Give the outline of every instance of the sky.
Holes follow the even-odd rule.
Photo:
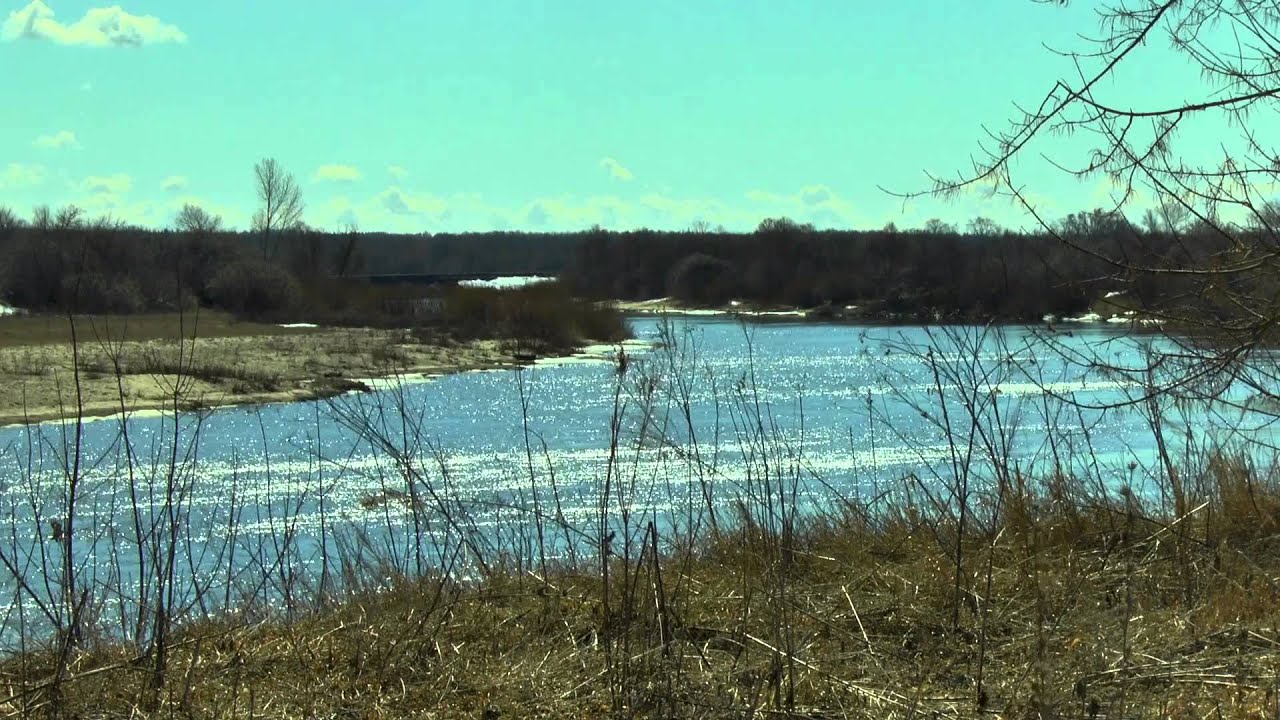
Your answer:
[[[1080,47],[1078,33],[1097,33],[1090,3],[1042,4],[1030,0],[866,2],[862,0],[647,0],[643,3],[590,0],[219,0],[123,0],[116,6],[73,0],[0,0],[0,69],[8,101],[0,103],[0,202],[26,215],[36,205],[78,204],[89,212],[149,227],[169,227],[183,203],[198,203],[233,227],[247,228],[256,205],[252,167],[274,156],[301,184],[310,226],[400,232],[661,228],[684,229],[699,221],[747,231],[764,218],[783,216],[832,228],[920,227],[933,216],[961,225],[978,214],[1014,228],[1030,222],[1010,201],[974,193],[952,199],[903,201],[887,192],[927,189],[927,172],[950,174],[969,167],[987,128],[998,128],[1073,68],[1047,48]],[[1040,152],[1073,156],[1078,140],[1052,140],[1016,168],[1020,181],[1049,217],[1104,204],[1112,188],[1104,177],[1077,182],[1038,158]],[[1172,75],[1157,73],[1145,86],[1175,88]]]

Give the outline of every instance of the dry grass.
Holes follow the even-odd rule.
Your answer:
[[[157,698],[147,688],[147,665],[110,646],[78,657],[61,687],[41,686],[53,675],[54,659],[29,656],[0,667],[12,693],[27,693],[5,709],[79,717],[797,717],[1274,717],[1280,678],[1280,538],[1223,495],[1181,520],[1153,515],[1124,499],[1069,506],[1022,494],[1008,497],[1007,511],[967,539],[971,560],[962,581],[966,594],[958,624],[952,623],[952,577],[946,532],[908,506],[884,511],[872,523],[860,512],[807,524],[776,554],[777,539],[757,531],[735,531],[687,552],[673,546],[656,561],[642,552],[632,568],[630,598],[615,593],[606,615],[596,573],[562,568],[543,577],[514,567],[471,585],[432,580],[401,583],[392,591],[360,594],[293,623],[232,620],[184,628],[171,655],[171,681]],[[614,559],[612,576],[629,577],[621,559]]]
[[[170,340],[180,337],[221,338],[308,334],[319,330],[303,328],[283,328],[276,325],[238,320],[230,314],[218,311],[202,310],[199,314],[159,313],[120,316],[82,315],[75,318],[77,336],[82,342]],[[71,329],[66,316],[51,314],[17,315],[0,317],[0,348],[8,348],[52,344],[64,344],[70,341]]]
[[[205,312],[193,325],[190,315],[180,324],[177,315],[77,319],[81,400],[86,417],[119,413],[122,402],[130,411],[172,408],[177,386],[182,408],[301,400],[322,397],[357,387],[352,380],[401,374],[437,374],[513,364],[513,358],[496,341],[422,342],[404,331],[362,328],[289,328],[236,321],[225,315]],[[76,416],[75,367],[66,317],[0,317],[0,425]]]

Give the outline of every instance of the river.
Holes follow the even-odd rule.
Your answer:
[[[1069,333],[1038,328],[924,328],[776,322],[743,324],[726,317],[638,318],[625,357],[548,360],[530,368],[386,381],[374,392],[320,401],[86,422],[77,455],[73,423],[0,429],[0,535],[2,638],[66,622],[63,555],[70,477],[77,477],[72,549],[81,613],[107,632],[144,634],[147,597],[166,578],[186,616],[233,606],[292,607],[306,594],[431,570],[474,572],[476,563],[576,560],[598,549],[601,532],[620,532],[626,542],[652,531],[693,537],[712,523],[731,523],[736,509],[789,505],[804,515],[880,497],[950,498],[961,475],[975,488],[989,487],[1000,467],[1040,475],[1059,470],[1104,488],[1128,487],[1157,502],[1164,487],[1153,416],[1177,464],[1192,465],[1205,445],[1272,439],[1271,415],[1241,410],[1254,393],[1242,382],[1205,387],[1216,403],[1143,402],[1147,386],[1168,385],[1178,372],[1121,373],[1099,365],[1143,367],[1151,352],[1174,347],[1159,336],[1131,336],[1110,326],[1075,326]]]

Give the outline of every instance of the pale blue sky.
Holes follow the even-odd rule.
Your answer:
[[[906,0],[902,2],[717,0],[551,0],[355,1],[319,0],[121,0],[121,9],[81,0],[0,0],[0,69],[7,101],[0,104],[0,202],[26,213],[33,205],[73,203],[147,226],[167,226],[183,202],[197,202],[244,229],[255,206],[251,168],[260,157],[275,156],[303,184],[308,223],[332,229],[353,218],[362,229],[400,231],[615,228],[682,228],[699,219],[747,230],[764,217],[785,215],[827,227],[918,226],[934,215],[960,223],[978,213],[1015,226],[1026,221],[1010,203],[973,196],[950,202],[918,201],[906,206],[876,188],[922,189],[925,169],[947,173],[967,166],[985,125],[999,127],[1013,112],[1013,102],[1031,103],[1071,67],[1042,46],[1075,46],[1074,33],[1097,30],[1090,2],[1064,8],[1021,0]],[[1021,167],[1021,178],[1053,215],[1101,204],[1106,181],[1070,182],[1032,158]],[[1073,147],[1049,143],[1042,149],[1067,154]]]

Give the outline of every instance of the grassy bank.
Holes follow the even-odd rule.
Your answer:
[[[360,388],[358,379],[405,375],[436,374],[515,365],[512,354],[496,340],[421,342],[406,331],[357,328],[286,328],[214,317],[209,324],[186,317],[189,334],[179,341],[177,315],[145,317],[77,318],[78,348],[52,338],[69,335],[68,320],[38,317],[0,319],[0,332],[6,339],[0,350],[0,424],[107,415],[128,411],[210,407],[313,399]]]
[[[76,336],[87,344],[131,341],[172,340],[179,338],[225,338],[288,335],[292,336],[317,332],[315,328],[283,328],[276,324],[247,321],[222,311],[204,310],[197,314],[163,313],[150,313],[131,315],[77,315],[70,317],[56,314],[14,315],[0,318],[0,349],[46,345],[67,345],[72,337],[72,319]]]
[[[243,320],[225,312],[207,310],[129,315],[41,315],[0,317],[0,425],[178,407],[186,409],[316,399],[362,387],[359,379],[427,375],[516,366],[534,356],[569,355],[590,342],[615,342],[630,336],[622,315],[610,308],[577,300],[557,286],[505,291],[457,288],[419,312],[411,299],[392,293],[367,297],[367,315],[352,314],[363,305],[343,311],[347,322],[362,316],[375,326],[284,327],[280,324]]]
[[[776,533],[744,516],[739,527],[691,547],[639,544],[630,557],[613,554],[607,575],[598,567],[500,567],[474,583],[434,579],[402,580],[389,590],[356,594],[336,604],[318,606],[294,622],[206,621],[183,628],[172,638],[170,682],[158,695],[150,686],[149,661],[128,647],[105,645],[76,656],[59,683],[56,657],[34,654],[0,665],[13,696],[7,709],[79,717],[733,717],[1273,717],[1280,678],[1277,529],[1280,501],[1274,488],[1232,462],[1219,462],[1204,481],[1217,489],[1187,516],[1172,517],[1124,496],[1088,496],[1065,482],[1007,487],[992,496],[999,508],[975,522],[961,545],[966,560],[957,579],[954,523],[910,505],[860,505]]]

